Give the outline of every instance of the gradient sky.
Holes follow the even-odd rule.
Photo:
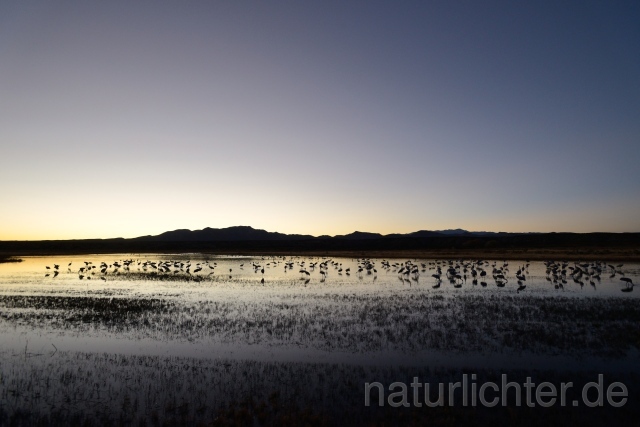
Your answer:
[[[358,230],[385,233],[454,228],[497,231],[640,231],[640,1],[403,1],[290,1],[106,2],[21,0],[0,2],[0,240],[19,240],[141,236],[176,229],[248,225],[277,232],[336,235]]]

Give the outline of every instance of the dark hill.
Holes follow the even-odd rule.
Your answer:
[[[338,239],[361,240],[379,239],[384,236],[378,233],[373,233],[356,231],[346,235],[338,235],[333,238]]]
[[[37,255],[60,254],[115,253],[165,253],[198,252],[223,254],[314,253],[397,253],[409,251],[428,253],[474,253],[478,256],[497,250],[506,258],[512,251],[519,251],[564,250],[570,249],[575,253],[584,253],[584,249],[602,254],[605,259],[608,248],[622,248],[640,258],[640,233],[519,233],[471,232],[461,229],[438,231],[421,230],[413,233],[384,235],[357,231],[346,235],[334,236],[289,235],[257,229],[247,226],[238,226],[219,229],[207,228],[200,230],[189,230],[183,229],[166,232],[156,236],[143,236],[131,239],[101,239],[42,241],[0,241],[0,255]]]
[[[166,232],[156,236],[144,236],[132,240],[143,241],[174,242],[215,242],[226,241],[230,242],[241,241],[268,241],[297,240],[312,239],[315,237],[308,235],[291,235],[274,232],[270,232],[260,229],[255,229],[249,226],[236,226],[221,229],[211,228],[208,227],[201,230],[194,230],[182,229]]]

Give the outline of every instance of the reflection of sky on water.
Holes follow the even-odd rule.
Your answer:
[[[532,363],[540,367],[571,367],[579,357],[584,369],[605,368],[604,358],[613,354],[588,350],[594,341],[584,329],[583,316],[573,319],[572,310],[584,310],[592,306],[607,313],[616,312],[618,304],[637,298],[638,292],[622,293],[621,273],[637,281],[639,264],[616,265],[615,278],[604,264],[600,279],[583,279],[584,286],[574,283],[570,275],[562,289],[548,282],[545,263],[532,260],[524,270],[526,288],[519,293],[516,273],[527,261],[490,261],[485,265],[487,286],[473,285],[470,266],[464,282],[464,262],[459,262],[462,279],[458,288],[445,278],[448,261],[410,260],[418,269],[418,274],[400,275],[404,260],[391,260],[385,269],[383,260],[374,259],[370,274],[357,271],[362,264],[357,258],[235,257],[198,255],[121,254],[109,255],[49,257],[26,257],[22,263],[0,264],[0,338],[4,351],[50,352],[53,347],[71,351],[267,361],[349,363],[358,365],[463,366],[526,368]],[[618,369],[631,369],[635,353],[620,354],[629,347],[624,343],[615,355]],[[509,281],[504,287],[498,287],[491,274],[494,263]],[[588,327],[619,328],[618,320],[605,320],[602,325],[587,317]],[[158,274],[159,262],[172,260],[169,272]],[[563,348],[567,333],[578,337],[572,348]],[[439,287],[433,276],[440,264],[443,280]],[[525,335],[545,332],[529,344]],[[161,301],[159,306],[139,304],[146,301]],[[123,265],[126,260],[134,260],[127,271]],[[537,316],[544,321],[555,323],[539,326]],[[56,263],[61,273],[53,278]],[[101,262],[106,264],[106,273],[101,273]],[[569,306],[567,314],[556,314]],[[123,303],[114,307],[112,300]]]
[[[354,258],[221,256],[194,254],[118,254],[114,255],[99,255],[23,257],[23,262],[0,264],[0,294],[14,293],[29,294],[67,293],[75,295],[98,294],[121,296],[164,294],[182,298],[218,298],[230,296],[239,300],[251,300],[257,298],[277,298],[280,293],[300,292],[300,295],[355,292],[359,294],[428,293],[448,296],[473,293],[516,294],[518,286],[515,272],[529,264],[523,271],[525,277],[523,295],[593,296],[598,297],[613,296],[638,297],[638,292],[620,293],[626,284],[619,279],[625,276],[639,283],[640,263],[601,263],[603,269],[599,279],[582,277],[583,287],[570,276],[571,270],[567,269],[567,283],[557,289],[547,278],[546,267],[542,261],[505,261],[487,260],[485,266],[487,287],[481,286],[482,279],[478,275],[478,285],[473,285],[470,266],[460,288],[453,287],[446,278],[447,261],[427,259],[389,259],[390,268],[383,268],[382,259],[372,259],[376,272],[358,274],[359,260]],[[169,273],[157,274],[158,270],[150,266],[145,269],[142,264],[146,261],[157,263],[167,261],[184,264],[182,270],[172,265]],[[508,281],[505,287],[499,288],[492,277],[492,268],[503,268],[508,263],[504,275]],[[419,268],[419,275],[400,275],[401,264],[410,261]],[[122,263],[126,260],[134,260],[128,271],[121,267],[114,274],[113,262]],[[438,283],[432,276],[440,264],[442,272],[442,283],[437,289],[432,288]],[[78,273],[79,269],[86,266],[85,261],[97,267],[89,272]],[[464,264],[472,261],[453,261],[453,266],[459,265],[462,277]],[[105,274],[99,273],[102,261],[110,266]],[[329,260],[323,274],[320,264]],[[53,278],[56,264],[60,266],[58,275]],[[612,277],[610,266],[616,267],[616,275]],[[187,263],[191,264],[190,274],[185,273]],[[293,268],[285,268],[285,263],[293,263]],[[202,270],[196,273],[197,264],[201,264]],[[568,262],[569,268],[577,265],[573,262]],[[309,271],[308,276],[299,270]]]

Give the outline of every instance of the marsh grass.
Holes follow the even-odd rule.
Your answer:
[[[61,351],[51,355],[26,358],[21,354],[2,354],[0,369],[0,425],[211,425],[224,426],[247,425],[275,426],[284,425],[406,425],[417,424],[456,425],[473,421],[475,425],[494,425],[498,422],[514,425],[536,425],[542,422],[553,425],[564,423],[592,425],[615,421],[617,425],[632,425],[640,414],[637,398],[640,380],[636,374],[609,374],[606,382],[622,381],[629,387],[630,402],[622,408],[533,408],[509,406],[492,408],[462,407],[459,397],[455,407],[419,408],[364,407],[364,382],[378,381],[387,385],[395,381],[410,383],[414,377],[433,384],[459,381],[468,370],[456,368],[413,368],[398,366],[360,366],[333,364],[197,359],[177,357],[126,355]],[[478,369],[474,371],[478,376],[478,382],[498,381],[502,373],[507,373],[510,381],[523,382],[530,376],[536,383],[548,381],[556,383],[571,381],[575,384],[567,396],[569,401],[580,397],[581,386],[597,377],[596,372],[570,372]]]
[[[284,293],[275,298],[248,300],[184,300],[175,298],[110,298],[67,296],[30,296],[0,295],[0,320],[6,325],[20,325],[35,329],[88,333],[98,336],[106,331],[113,333],[127,332],[134,339],[183,340],[194,342],[209,341],[271,346],[295,346],[314,350],[364,352],[387,350],[413,352],[427,349],[466,352],[528,352],[544,354],[586,354],[615,358],[624,357],[629,351],[640,349],[640,307],[635,300],[623,298],[584,298],[498,295],[461,295],[405,294],[389,295],[325,294],[303,295]]]

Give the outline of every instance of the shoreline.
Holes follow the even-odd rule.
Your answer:
[[[0,254],[0,263],[17,263],[22,262],[22,259],[16,257],[12,255],[8,255]]]

